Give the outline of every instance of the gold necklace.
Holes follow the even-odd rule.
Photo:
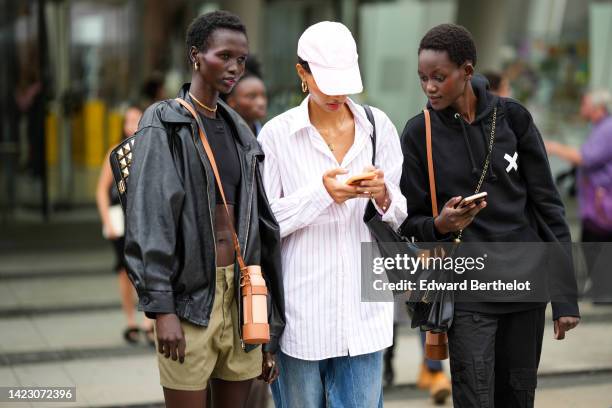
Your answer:
[[[189,91],[190,92],[188,92],[190,96],[199,106],[212,113],[214,113],[217,111],[218,105],[214,105],[216,106],[213,108],[211,108],[206,105],[200,101]]]
[[[335,151],[335,146],[333,142],[336,138],[335,136],[332,140],[332,141],[328,142],[327,139],[329,138],[330,128],[326,128],[326,129],[319,130],[319,132],[322,136],[328,147],[332,153]],[[339,127],[341,131],[344,126],[345,121],[346,123],[346,118],[348,115],[346,111],[345,110],[345,115],[343,115],[343,117]],[[324,132],[327,136],[328,137],[323,136]]]

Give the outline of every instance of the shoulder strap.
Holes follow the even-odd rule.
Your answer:
[[[205,134],[204,129],[196,112],[192,106],[186,101],[180,98],[176,98],[177,103],[178,102],[189,111],[196,121],[198,125],[199,136],[214,173],[218,188],[222,197],[228,217],[228,221],[231,217],[227,203],[217,165],[211,148]],[[230,224],[232,231],[234,246],[237,258],[241,271],[246,270],[246,264],[243,258],[236,231],[233,224],[231,222]]]
[[[428,174],[430,190],[432,213],[434,217],[438,217],[437,195],[436,191],[434,170],[433,163],[432,145],[431,126],[430,112],[426,109],[424,109],[425,122],[426,130],[426,144],[427,156]]]
[[[372,125],[373,126],[373,130],[371,136],[372,145],[373,149],[372,158],[372,165],[376,166],[375,165],[376,153],[376,130],[375,121],[372,110],[371,109],[368,105],[364,104],[365,105],[362,105],[365,111],[367,117],[369,121]]]

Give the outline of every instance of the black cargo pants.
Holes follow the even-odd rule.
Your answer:
[[[449,335],[450,364],[452,377],[452,394],[455,408],[499,408],[510,407],[514,408],[533,407],[537,380],[537,370],[541,354],[545,317],[545,307],[506,314],[487,314],[465,311],[456,311]]]

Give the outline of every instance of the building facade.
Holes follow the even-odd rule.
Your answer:
[[[416,72],[418,42],[424,33],[435,24],[452,21],[464,25],[474,34],[479,53],[478,70],[502,70],[511,81],[514,96],[529,105],[545,135],[579,144],[586,133],[585,125],[576,120],[581,95],[589,86],[612,88],[612,25],[612,1],[528,0],[227,0],[212,1],[184,0],[5,0],[0,2],[0,55],[10,64],[0,64],[0,214],[3,221],[18,221],[23,214],[38,214],[48,217],[82,208],[93,208],[97,176],[108,149],[121,139],[122,113],[129,104],[143,99],[140,89],[148,77],[162,76],[168,98],[190,77],[183,36],[190,21],[199,14],[221,8],[238,13],[247,25],[251,50],[261,62],[270,98],[270,116],[297,104],[303,98],[295,71],[297,39],[306,26],[321,20],[343,21],[352,31],[358,42],[365,92],[355,98],[386,110],[400,132],[405,122],[425,105]]]

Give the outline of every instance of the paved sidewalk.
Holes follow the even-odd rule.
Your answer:
[[[112,270],[112,250],[99,236],[99,226],[92,222],[83,226],[76,222],[45,227],[31,225],[24,229],[8,229],[16,234],[15,242],[2,241],[0,245],[0,386],[77,386],[77,402],[68,404],[44,403],[34,404],[20,403],[18,407],[117,407],[121,406],[160,407],[163,400],[153,348],[146,345],[128,346],[120,336],[125,324],[118,297],[116,275]],[[552,340],[552,325],[548,317],[543,349],[536,407],[612,407],[612,398],[608,390],[612,389],[612,307],[595,307],[582,304],[583,323],[563,341]],[[396,386],[385,391],[385,407],[431,407],[427,393],[415,389],[416,371],[422,355],[416,331],[403,327],[399,331],[395,363]],[[12,407],[16,404],[0,403],[0,407]],[[59,231],[62,237],[53,239]]]
[[[119,311],[94,313],[85,315],[58,315],[28,318],[26,323],[18,319],[1,319],[0,324],[3,333],[10,333],[7,337],[2,337],[2,355],[17,356],[38,351],[62,351],[79,350],[84,357],[65,361],[61,360],[35,363],[23,363],[16,359],[16,364],[0,366],[0,384],[30,386],[62,386],[77,385],[77,402],[69,405],[74,407],[95,406],[114,406],[158,402],[162,401],[161,389],[158,385],[158,374],[153,350],[145,347],[130,348],[123,345],[117,331],[122,319]],[[584,323],[564,341],[556,341],[546,335],[540,373],[542,377],[571,372],[586,372],[596,370],[607,370],[612,373],[612,338],[610,334],[610,323],[589,323],[587,317]],[[407,386],[415,383],[417,365],[420,358],[420,346],[413,332],[402,329],[398,339],[397,357],[395,361],[397,384]],[[562,404],[551,404],[556,399],[550,395],[569,391],[565,386],[563,390],[542,391],[542,402],[536,406],[573,406]],[[583,385],[577,386],[575,392],[588,394],[589,387],[597,391],[601,402],[603,385]],[[104,347],[100,353],[109,356],[98,358],[87,358],[86,349],[98,349]],[[418,392],[409,398],[411,406],[418,406],[426,395]],[[396,393],[390,391],[388,407],[401,406],[393,398]],[[126,355],[113,357],[120,352]],[[53,331],[53,326],[61,329]],[[548,325],[547,332],[552,328]]]

